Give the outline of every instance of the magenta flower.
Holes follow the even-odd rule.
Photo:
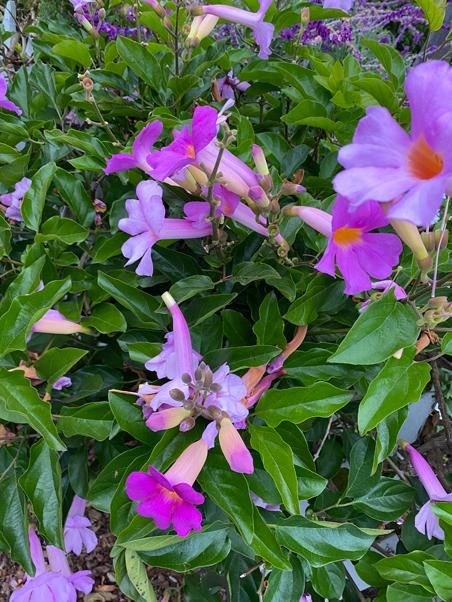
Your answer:
[[[31,556],[36,569],[35,578],[26,577],[26,584],[13,592],[10,598],[10,602],[77,602],[77,590],[82,591],[87,594],[91,591],[95,581],[88,577],[91,571],[80,571],[73,574],[67,562],[64,552],[48,545],[47,550],[51,571],[47,571],[46,565],[40,541],[31,525],[29,531],[29,536]]]
[[[45,313],[43,317],[36,322],[32,327],[31,332],[38,332],[52,334],[71,334],[81,332],[89,333],[90,329],[82,326],[78,323],[68,320],[57,310],[50,309]]]
[[[312,596],[308,593],[306,593],[301,597],[300,602],[312,602]]]
[[[253,31],[256,43],[260,46],[259,58],[267,59],[271,53],[270,46],[273,37],[274,25],[263,21],[272,0],[260,0],[260,7],[258,11],[254,13],[233,6],[221,5],[206,5],[198,7],[192,7],[191,12],[192,15],[206,14],[214,15],[220,18],[251,28]]]
[[[241,473],[252,474],[254,470],[253,461],[251,454],[228,416],[224,415],[220,422],[219,441],[222,451],[232,470]]]
[[[29,190],[32,181],[25,177],[15,185],[15,189],[13,192],[4,194],[0,196],[0,203],[1,203],[9,208],[5,212],[5,216],[16,221],[23,221],[23,217],[21,211],[21,207],[25,193]]]
[[[213,188],[213,198],[216,198],[220,200],[220,204],[215,209],[215,217],[223,215],[232,217],[240,202],[239,196],[226,188],[216,183]],[[206,219],[210,213],[210,204],[206,201],[193,201],[185,204],[184,209],[187,219],[193,223],[193,227],[198,229],[205,227]],[[207,194],[207,189],[202,190]]]
[[[217,86],[221,96],[224,99],[234,99],[234,90],[238,90],[240,92],[244,92],[252,85],[247,82],[240,82],[238,78],[233,76],[233,70],[231,69],[224,78],[217,79]]]
[[[348,199],[353,208],[371,200],[382,202],[393,202],[386,213],[389,219],[408,221],[416,225],[429,226],[442,203],[444,194],[452,194],[452,127],[450,101],[452,93],[452,68],[447,62],[434,60],[414,67],[407,76],[405,86],[411,109],[412,121],[410,137],[385,108],[372,106],[367,109],[367,116],[360,121],[353,138],[353,143],[340,149],[339,162],[346,168],[334,178],[335,190]]]
[[[62,390],[63,387],[69,387],[73,384],[70,377],[62,376],[53,384],[52,389],[57,390]]]
[[[352,4],[352,0],[324,0],[323,7],[326,8],[340,9],[346,12],[350,11]]]
[[[71,4],[73,5],[74,11],[80,10],[86,7],[87,4],[95,3],[97,1],[95,0],[70,0]]]
[[[166,341],[162,346],[162,352],[158,355],[152,358],[145,363],[145,366],[147,370],[156,372],[159,379],[167,378],[174,379],[177,373],[177,360],[175,351],[174,336],[174,332],[170,332],[165,335]],[[193,370],[195,370],[202,358],[200,354],[193,350],[192,349],[193,361]]]
[[[444,489],[428,463],[413,447],[404,440],[400,440],[399,444],[409,452],[413,465],[430,499],[420,510],[415,519],[415,526],[420,533],[425,534],[431,540],[433,536],[444,541],[444,531],[439,525],[439,518],[435,515],[431,509],[431,503],[440,502],[452,502],[452,494],[448,494]]]
[[[188,447],[164,475],[149,465],[149,473],[135,472],[130,475],[126,482],[127,495],[133,500],[137,500],[141,502],[136,509],[139,515],[152,518],[159,529],[168,529],[172,521],[174,529],[179,537],[186,537],[192,530],[201,531],[202,514],[193,506],[204,503],[204,496],[196,491],[192,487],[204,464],[207,456],[207,445],[202,439]]]
[[[22,113],[21,109],[12,102],[8,100],[5,96],[7,91],[7,84],[5,76],[2,74],[0,74],[0,107],[15,112],[20,116]]]
[[[396,284],[393,280],[383,280],[385,281],[373,282],[372,285],[372,289],[382,290],[382,293],[375,293],[376,296],[374,300],[376,300],[387,293],[389,289],[394,289],[395,299],[399,300],[403,299],[407,297],[405,290],[400,286]],[[362,313],[368,306],[371,303],[372,299],[369,299],[361,305],[361,308],[359,309],[359,313]],[[371,296],[374,297],[374,295]]]
[[[89,527],[92,527],[90,520],[84,516],[86,501],[75,494],[64,528],[64,536],[66,553],[73,552],[77,555],[81,555],[82,547],[84,544],[87,552],[88,553],[92,552],[97,544],[98,540],[95,534]]]
[[[124,153],[113,155],[111,159],[107,159],[107,166],[103,171],[108,175],[117,172],[138,167],[144,171],[149,172],[151,168],[147,161],[147,157],[152,153],[152,149],[155,142],[162,132],[163,126],[160,121],[154,121],[144,127],[135,139],[132,146],[132,154],[128,153]]]
[[[133,236],[122,245],[122,252],[129,260],[125,265],[129,265],[142,258],[136,270],[136,274],[152,276],[153,272],[153,266],[151,254],[152,246],[159,240],[167,240],[193,238],[201,238],[212,234],[212,226],[206,223],[203,229],[195,229],[188,220],[180,219],[165,219],[165,208],[162,201],[162,190],[156,182],[150,180],[140,182],[137,187],[138,200],[130,199],[125,202],[129,217],[119,220],[119,228]]]

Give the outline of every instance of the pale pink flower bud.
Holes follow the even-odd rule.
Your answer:
[[[284,195],[289,195],[300,194],[307,191],[306,190],[303,186],[293,183],[284,183],[281,189],[281,193]]]
[[[265,192],[261,186],[254,186],[249,189],[248,194],[249,197],[259,208],[264,209],[269,208],[270,202]]]
[[[223,417],[220,422],[219,440],[221,448],[232,470],[236,472],[249,474],[253,473],[254,469],[252,456],[243,441],[238,432],[228,417]]]
[[[153,413],[146,422],[146,425],[154,432],[173,428],[181,424],[186,418],[190,416],[190,411],[182,407],[176,407],[162,410]]]

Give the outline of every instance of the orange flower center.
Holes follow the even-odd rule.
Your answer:
[[[195,158],[196,152],[195,154],[195,150],[193,144],[189,144],[187,147],[187,156],[190,158]]]
[[[362,228],[350,228],[344,227],[338,229],[334,232],[333,239],[339,246],[344,247],[348,247],[353,245],[353,244],[362,242]]]
[[[408,154],[408,170],[411,175],[420,180],[428,180],[440,174],[443,168],[444,163],[443,156],[436,153],[429,147],[422,134],[417,141],[412,146]]]

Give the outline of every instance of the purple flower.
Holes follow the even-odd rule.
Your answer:
[[[202,439],[188,447],[164,475],[149,465],[149,473],[135,472],[130,475],[126,482],[127,495],[133,500],[137,500],[141,502],[136,509],[139,515],[152,518],[159,529],[168,529],[172,521],[174,529],[179,537],[186,537],[192,530],[201,531],[202,514],[193,506],[204,503],[204,496],[194,490],[192,486],[204,465],[207,455],[207,445]]]
[[[348,12],[351,8],[352,4],[352,0],[324,0],[323,8],[327,9],[325,8],[341,9],[346,12]]]
[[[97,1],[95,0],[70,0],[71,4],[73,5],[74,11],[77,11],[82,9],[86,7],[87,4],[95,3]]]
[[[163,126],[161,122],[154,121],[143,128],[135,139],[132,146],[132,154],[128,153],[124,153],[113,155],[111,159],[107,159],[107,166],[103,171],[108,175],[117,172],[138,167],[146,172],[150,172],[150,166],[146,158],[152,153],[152,149],[155,142],[162,132]]]
[[[15,190],[12,192],[4,194],[0,196],[0,203],[1,203],[9,208],[5,212],[5,216],[16,221],[23,221],[23,217],[21,211],[21,206],[23,201],[23,197],[30,187],[32,181],[24,176],[15,186]]]
[[[64,529],[64,537],[66,553],[73,552],[77,555],[81,555],[82,547],[84,544],[87,553],[92,552],[96,546],[98,541],[96,535],[89,527],[92,527],[90,520],[84,516],[86,501],[75,494],[70,510],[68,515]]]
[[[272,511],[279,511],[281,506],[277,505],[271,505],[266,503],[259,497],[253,492],[250,489],[250,496],[252,501],[257,507],[261,507],[267,510]]]
[[[232,6],[222,5],[206,5],[198,7],[194,7],[190,10],[192,15],[207,14],[214,15],[220,18],[249,27],[253,30],[256,43],[260,46],[260,51],[258,56],[263,59],[267,59],[271,53],[270,48],[274,30],[274,25],[263,21],[272,0],[260,0],[260,9],[255,13]]]
[[[83,327],[79,324],[66,319],[59,311],[51,309],[45,313],[43,317],[36,322],[32,327],[31,332],[38,332],[52,334],[71,334],[81,332],[89,333],[91,329]]]
[[[155,371],[159,379],[167,378],[170,379],[175,379],[177,372],[177,360],[175,351],[174,336],[174,332],[170,332],[165,335],[166,341],[162,346],[162,352],[158,355],[152,358],[145,363],[146,370]],[[200,354],[193,350],[192,349],[193,361],[193,370],[195,370],[202,358]]]
[[[308,593],[306,593],[301,597],[300,602],[312,602],[312,598],[310,594]]]
[[[369,107],[365,118],[360,121],[351,144],[339,149],[339,161],[346,169],[335,176],[334,185],[336,191],[348,199],[353,208],[372,200],[383,202],[392,202],[387,212],[388,218],[407,221],[417,225],[429,226],[442,203],[444,194],[452,194],[452,112],[450,102],[452,94],[452,67],[445,62],[433,60],[415,67],[407,76],[405,87],[411,109],[412,120],[411,138],[384,107]]]
[[[53,384],[52,388],[55,390],[62,390],[63,387],[69,387],[73,384],[70,377],[62,376]]]
[[[77,602],[77,590],[87,594],[92,591],[94,580],[89,577],[90,571],[80,571],[73,574],[68,564],[65,553],[52,546],[46,546],[51,571],[47,571],[45,561],[40,542],[32,526],[29,526],[29,534],[31,557],[36,568],[36,574],[34,578],[27,577],[26,584],[13,592],[10,598],[10,602]]]
[[[225,77],[217,79],[217,83],[218,89],[223,99],[234,99],[234,88],[241,92],[244,92],[252,85],[247,82],[240,82],[238,78],[233,76],[232,68]]]
[[[373,299],[370,299],[364,303],[362,305],[359,311],[359,314],[363,312],[373,300],[377,300],[387,293],[387,290],[394,289],[395,299],[399,300],[407,297],[405,290],[400,286],[396,284],[393,280],[383,280],[385,281],[373,282],[372,285],[372,289],[382,289],[382,293],[376,293],[372,295]]]
[[[119,220],[119,228],[132,236],[122,247],[122,254],[130,260],[124,265],[129,265],[142,258],[136,270],[136,274],[152,276],[153,272],[153,266],[151,254],[152,246],[159,240],[167,240],[193,238],[201,238],[212,234],[212,225],[207,223],[203,229],[195,229],[188,220],[180,219],[165,219],[165,208],[162,201],[162,189],[156,182],[148,180],[140,182],[137,187],[138,200],[130,199],[125,202],[129,217]]]
[[[427,534],[427,537],[431,540],[433,536],[444,541],[444,531],[439,525],[439,519],[433,512],[431,508],[431,503],[440,502],[452,502],[452,494],[448,494],[444,489],[428,463],[413,447],[404,440],[400,440],[399,444],[409,452],[413,465],[429,497],[429,501],[421,508],[415,519],[415,525],[418,531],[423,534]]]
[[[229,190],[225,187],[215,183],[213,190],[213,198],[217,199],[221,202],[215,209],[215,217],[223,215],[232,217],[240,202],[239,196]],[[192,201],[185,204],[184,209],[187,219],[193,223],[193,227],[198,229],[205,227],[206,219],[209,215],[210,211],[210,204],[206,201]],[[207,194],[207,189],[202,190]]]
[[[21,109],[12,102],[8,100],[5,96],[7,91],[7,84],[5,76],[2,74],[0,74],[0,107],[4,108],[4,109],[16,112],[19,117],[22,113]]]

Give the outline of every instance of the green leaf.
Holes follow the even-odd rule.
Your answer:
[[[29,190],[25,193],[21,207],[21,210],[26,226],[33,230],[38,231],[41,222],[42,214],[44,208],[47,192],[57,168],[56,163],[52,162],[40,168],[33,177]]]
[[[426,574],[434,588],[436,594],[445,602],[452,602],[452,562],[448,561],[434,560],[426,560],[424,563],[424,567]]]
[[[12,302],[11,306],[6,313],[1,316],[0,321],[0,354],[3,355],[15,350],[26,350],[26,339],[36,321],[40,319],[70,288],[71,284],[70,277],[62,281],[55,281],[48,284],[42,290],[29,294],[17,296]]]
[[[268,580],[268,586],[265,593],[265,602],[299,602],[301,597],[304,593],[305,579],[304,571],[299,559],[295,556],[291,556],[290,560],[292,567],[292,571],[283,570],[275,568],[271,571]]]
[[[404,61],[398,51],[388,44],[384,44],[372,39],[363,39],[362,43],[366,45],[372,53],[380,62],[392,81],[395,91],[403,84],[406,74],[406,69]]]
[[[298,124],[321,128],[328,132],[333,132],[342,128],[343,124],[340,122],[335,122],[331,119],[327,117],[327,111],[324,105],[319,102],[311,100],[303,100],[293,109],[288,113],[282,117],[282,120],[290,124]]]
[[[91,403],[82,406],[73,408],[63,406],[61,412],[59,426],[67,438],[76,435],[81,435],[94,438],[98,441],[103,441],[109,436],[113,425],[113,417],[108,403],[103,402]]]
[[[173,92],[174,98],[175,103],[179,102],[184,95],[189,91],[194,88],[199,87],[203,83],[202,79],[194,75],[186,75],[182,77],[174,76],[170,78],[167,84],[168,88]]]
[[[286,339],[284,335],[284,323],[281,317],[278,305],[278,300],[273,290],[264,299],[259,308],[259,312],[260,320],[253,326],[253,331],[256,335],[258,345],[276,345],[282,348],[286,347]]]
[[[443,23],[444,17],[444,11],[440,11],[433,0],[415,0],[417,4],[421,7],[424,12],[428,22],[431,31],[436,31],[440,29]]]
[[[71,455],[68,465],[68,477],[72,488],[79,497],[86,499],[89,488],[89,476],[88,453],[87,447],[83,444],[75,453]]]
[[[214,284],[211,278],[207,276],[195,275],[183,279],[173,284],[170,288],[169,292],[178,304],[200,293],[214,288]]]
[[[30,547],[27,530],[27,518],[24,512],[24,497],[22,491],[19,489],[15,473],[9,477],[4,478],[0,482],[0,532],[8,544],[10,549],[10,555],[12,560],[21,564],[27,573],[32,577],[35,572],[35,568],[31,558]]]
[[[183,279],[187,278],[196,274],[203,275],[203,271],[196,261],[192,256],[163,247],[164,246],[155,245],[152,250],[152,256],[154,267],[170,279],[172,283],[176,283]]]
[[[98,276],[98,282],[100,287],[109,293],[122,305],[134,313],[144,326],[151,326],[154,328],[163,329],[163,324],[167,324],[168,320],[164,315],[155,313],[159,306],[158,301],[151,296],[144,292],[136,289],[132,286],[99,271]]]
[[[110,391],[108,395],[111,410],[118,423],[122,429],[130,434],[136,439],[150,446],[155,445],[159,439],[159,434],[153,432],[146,426],[141,407],[135,404],[137,397],[125,394],[120,394]]]
[[[93,255],[92,259],[93,263],[103,263],[108,259],[117,255],[121,254],[121,249],[123,245],[128,239],[129,235],[124,232],[118,232],[109,238],[102,236],[99,237],[92,251]]]
[[[269,278],[274,278],[279,279],[280,277],[279,273],[273,268],[267,264],[250,262],[244,262],[234,266],[232,278],[228,278],[228,282],[237,282],[243,286],[245,286],[254,281]]]
[[[273,533],[260,515],[258,508],[255,505],[253,509],[254,517],[254,535],[251,546],[256,555],[260,556],[275,567],[285,571],[291,571],[292,567],[289,561],[287,554],[283,552]]]
[[[314,567],[321,567],[330,563],[349,559],[355,561],[360,559],[367,551],[374,541],[377,531],[372,534],[368,533],[351,524],[344,524],[310,521],[301,516],[293,516],[286,520],[279,520],[276,529],[276,537],[279,543],[296,553],[302,556]]]
[[[48,382],[49,388],[62,376],[66,374],[81,358],[85,356],[88,352],[84,350],[73,348],[66,348],[62,349],[56,348],[52,348],[45,352],[34,364],[38,377]]]
[[[297,424],[313,417],[328,417],[349,403],[354,393],[337,388],[328,383],[319,382],[310,387],[293,387],[289,389],[271,389],[264,393],[257,406],[256,411],[257,415],[273,427],[279,425],[284,419]]]
[[[402,426],[408,416],[408,407],[405,407],[392,413],[383,420],[377,425],[377,438],[373,466],[372,471],[374,472],[378,464],[388,457],[396,445],[399,433]]]
[[[275,347],[267,346],[242,347],[221,349],[208,352],[204,356],[204,361],[211,369],[215,370],[225,363],[229,365],[231,371],[235,371],[242,368],[257,367],[267,363],[276,356],[280,354],[281,350]]]
[[[452,352],[452,332],[450,332],[445,334],[446,335],[442,338],[441,347],[441,351],[445,354],[451,354]]]
[[[81,322],[82,326],[95,328],[100,332],[104,334],[108,334],[119,331],[124,333],[127,329],[127,323],[122,313],[118,310],[116,306],[110,303],[102,303],[94,308],[91,315],[87,318],[82,318]]]
[[[189,327],[192,328],[197,326],[218,311],[233,301],[237,295],[236,293],[232,294],[223,294],[225,295],[218,294],[202,297],[192,300],[188,307],[183,313]]]
[[[29,76],[30,83],[40,91],[49,105],[56,107],[56,102],[57,94],[55,84],[55,70],[48,64],[43,63],[40,59],[33,64]]]
[[[88,231],[73,220],[68,218],[61,218],[57,216],[53,216],[42,225],[42,233],[38,233],[35,237],[35,242],[42,242],[52,240],[57,240],[69,245],[84,241],[88,237],[89,233]]]
[[[203,468],[197,479],[203,489],[209,496],[229,517],[236,525],[245,541],[250,544],[252,540],[254,532],[253,523],[253,504],[250,497],[247,481],[243,474],[232,472],[227,462],[222,454],[215,454],[211,451]]]
[[[409,585],[398,583],[389,586],[386,591],[386,596],[387,602],[432,602],[432,594],[427,591],[422,587],[418,585]]]
[[[158,62],[148,50],[144,46],[125,37],[119,36],[116,40],[118,53],[124,62],[131,68],[133,72],[144,81],[152,88],[158,92],[160,90],[162,79],[161,71]]]
[[[29,152],[25,155],[21,156],[12,162],[0,167],[0,182],[5,185],[9,186],[13,186],[19,182],[25,175],[28,169],[28,165],[30,157]]]
[[[318,274],[309,284],[304,295],[290,306],[284,318],[286,320],[295,325],[306,325],[315,320],[320,312],[329,313],[337,309],[346,301],[346,297],[343,293],[345,286],[343,281],[333,279],[332,277],[325,274]]]
[[[391,289],[381,299],[371,305],[361,314],[332,357],[329,361],[336,363],[344,363],[358,365],[370,365],[379,363],[391,357],[394,353],[402,348],[409,347],[415,342],[419,334],[416,316],[411,308],[396,301],[393,290]]]
[[[251,447],[259,452],[266,470],[273,478],[283,500],[285,506],[290,513],[299,515],[298,487],[294,464],[293,454],[290,447],[274,429],[263,426],[254,426],[250,427],[251,435]]]
[[[322,567],[312,567],[312,573],[311,580],[314,590],[322,597],[330,599],[335,598],[339,599],[342,595],[345,585],[345,572],[343,564],[335,563],[331,563]]]
[[[62,504],[61,471],[58,453],[50,448],[43,439],[42,439],[31,446],[29,467],[19,480],[20,485],[26,494],[40,523],[40,531],[53,545],[61,550],[65,549],[63,536],[62,515]]]
[[[35,291],[39,287],[42,269],[46,261],[46,256],[41,256],[28,266],[23,268],[21,272],[8,287],[6,291],[0,307],[0,315],[3,315],[10,307],[13,300],[20,295],[26,295]]]
[[[399,583],[420,585],[429,591],[433,591],[430,583],[424,568],[424,561],[436,560],[427,553],[420,551],[416,551],[408,554],[401,555],[401,554],[392,557],[384,558],[375,564],[375,566],[382,577],[399,582]]]
[[[371,586],[376,587],[383,587],[392,582],[383,578],[375,567],[376,563],[383,558],[383,555],[372,550],[369,550],[359,561],[355,566],[356,572],[360,578]]]
[[[2,256],[7,255],[11,252],[12,247],[11,246],[11,228],[7,221],[0,215],[0,251]]]
[[[82,183],[76,176],[59,167],[54,174],[54,182],[61,196],[67,204],[77,221],[82,227],[87,228],[91,226],[94,220],[95,214],[93,203],[83,187]]]
[[[354,79],[349,82],[351,85],[362,90],[374,98],[379,105],[388,109],[391,114],[398,110],[399,106],[398,100],[389,84],[379,78],[371,77],[363,77],[358,79]]]
[[[379,470],[372,474],[373,462],[375,451],[375,441],[370,437],[366,437],[357,441],[353,447],[350,454],[350,466],[348,482],[348,486],[346,492],[347,497],[363,496],[373,489],[378,483],[380,479],[382,470],[382,466],[379,467]]]
[[[87,69],[91,66],[92,59],[87,46],[83,43],[73,39],[71,40],[65,40],[52,47],[51,54],[66,57],[71,59],[82,65]]]
[[[403,481],[382,477],[380,481],[369,491],[366,494],[355,497],[354,506],[357,510],[363,512],[372,518],[383,521],[389,521],[398,519],[407,511],[413,502],[414,498],[415,490]]]
[[[224,333],[228,340],[231,347],[236,347],[253,345],[255,339],[250,322],[240,312],[233,310],[227,309],[220,313],[223,320],[223,325]]]
[[[145,566],[136,553],[126,549],[125,554],[125,558],[128,576],[131,582],[138,592],[146,602],[157,602],[157,598],[147,575]]]
[[[0,397],[4,402],[7,410],[18,413],[24,417],[31,427],[41,434],[48,445],[53,449],[59,451],[64,451],[66,448],[59,437],[51,416],[51,407],[49,403],[42,400],[39,396],[36,390],[32,387],[29,379],[25,378],[23,371],[17,371],[9,372],[4,368],[0,368]]]
[[[430,366],[426,363],[413,363],[414,350],[408,349],[403,352],[401,359],[391,358],[370,385],[365,396],[360,405],[358,416],[358,426],[361,434],[364,434],[376,427],[379,423],[392,413],[411,403],[419,401],[422,392],[429,381]]]

